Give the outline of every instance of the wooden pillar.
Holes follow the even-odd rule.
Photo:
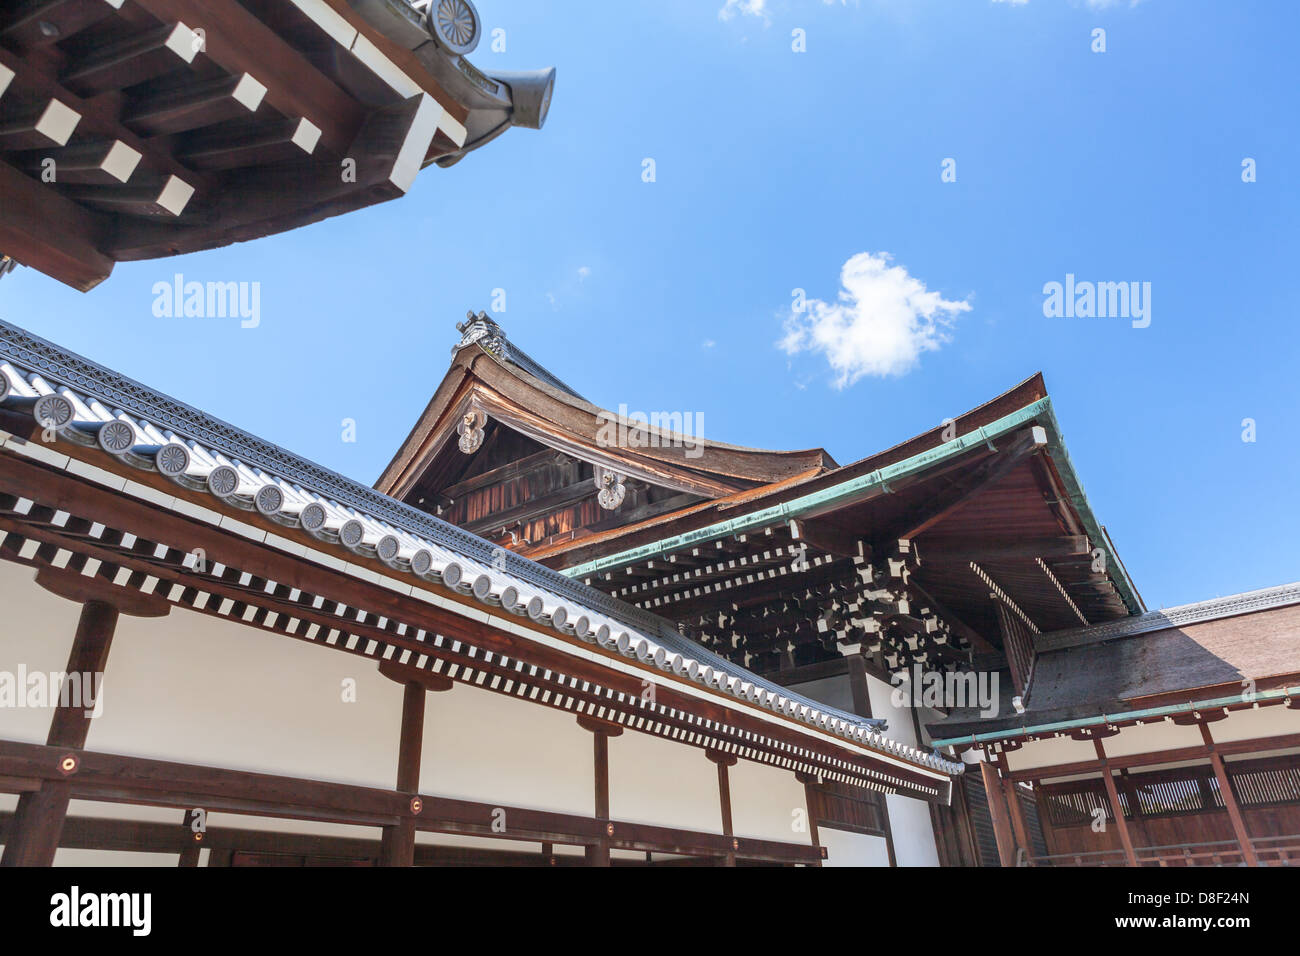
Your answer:
[[[1259,862],[1231,786],[1222,757],[1217,751],[1208,724],[1202,721],[1199,726],[1203,738],[1210,751],[1210,760],[1222,799],[1242,854],[1243,861],[1249,866],[1259,866]]]
[[[980,762],[981,775],[992,821],[1001,866],[1009,867],[1014,865],[1014,843],[1004,794],[996,767],[987,759]]]
[[[1112,813],[1129,866],[1137,867],[1138,863],[1134,848],[1112,773],[1109,767],[1103,743],[1100,739],[1094,739],[1094,746],[1101,764],[1103,779]]]
[[[593,757],[594,811],[596,819],[604,825],[605,835],[586,848],[586,860],[589,866],[610,867],[610,853],[608,836],[612,836],[613,825],[610,821],[609,785],[609,757],[608,742],[610,737],[621,735],[623,729],[620,725],[581,714],[577,719],[580,726],[593,733]]]
[[[454,683],[451,679],[421,669],[391,661],[382,661],[378,667],[381,674],[403,685],[403,700],[395,791],[410,797],[409,809],[395,825],[385,826],[382,831],[379,863],[383,866],[414,866],[415,818],[423,807],[418,795],[419,787],[426,697],[428,692],[440,692],[450,690]]]
[[[179,855],[178,867],[197,867],[199,862],[201,846],[200,842],[192,839],[192,842],[186,845]]]
[[[426,692],[424,686],[414,681],[409,681],[404,686],[396,787],[397,791],[413,795],[418,793]],[[412,866],[414,861],[415,825],[413,816],[404,816],[397,825],[384,827],[381,842],[381,866]]]
[[[158,617],[168,615],[171,605],[163,598],[114,586],[99,578],[89,578],[73,571],[42,565],[35,575],[36,584],[57,595],[82,605],[65,675],[80,674],[84,688],[86,676],[102,678],[97,691],[103,693],[102,677],[119,615]],[[51,866],[70,802],[71,780],[44,780],[38,789],[20,794],[0,866]],[[82,700],[73,701],[69,695],[69,706],[57,706],[52,718],[46,745],[74,751],[84,749],[91,723],[83,690]],[[60,762],[66,774],[76,773],[77,756],[70,754]]]
[[[722,829],[723,835],[730,838],[732,849],[724,855],[722,865],[728,867],[736,867],[737,840],[734,835],[729,778],[729,768],[737,762],[736,756],[713,750],[706,750],[706,757],[717,765],[718,782]]]
[[[5,866],[52,866],[66,816],[71,792],[71,780],[45,780],[37,790],[20,794],[1,864]],[[67,667],[66,674],[102,674],[118,618],[115,606],[93,599],[83,604]],[[84,749],[91,722],[82,706],[60,706],[55,710],[47,738],[47,745],[76,750]]]
[[[1008,777],[1004,777],[1003,782],[1004,795],[1008,806],[1011,825],[1016,842],[1024,852],[1027,866],[1033,856],[1033,847],[1017,788],[1017,784]]]

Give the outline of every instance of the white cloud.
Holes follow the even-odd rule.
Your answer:
[[[767,9],[767,0],[725,0],[725,5],[718,11],[718,19],[728,21],[738,15],[753,16],[770,22],[770,15]]]
[[[577,273],[580,282],[586,279],[591,273],[591,269],[586,265],[578,267]]]
[[[785,335],[777,345],[790,355],[806,351],[824,353],[835,375],[834,386],[843,389],[865,376],[885,377],[901,375],[914,368],[923,352],[937,350],[950,339],[948,331],[959,315],[972,309],[968,301],[945,300],[939,292],[928,291],[924,283],[909,274],[903,266],[891,265],[892,257],[887,253],[860,253],[850,258],[841,269],[842,288],[835,302],[805,299],[803,311],[792,310],[785,323]]]

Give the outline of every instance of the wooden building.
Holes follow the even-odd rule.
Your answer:
[[[995,718],[957,709],[929,727],[938,744],[956,747],[978,768],[989,799],[996,850],[1003,864],[1084,866],[1295,865],[1300,853],[1300,583],[1044,635],[1037,643],[1033,693],[1022,713],[1005,706]]]
[[[483,30],[471,0],[15,0],[0,12],[0,253],[85,292],[108,276],[116,262],[172,256],[270,235],[404,195],[428,164],[449,165],[514,126],[541,129],[549,108],[555,72],[484,74],[468,60]]]
[[[817,820],[831,802],[866,818],[880,797],[946,805],[963,764],[887,735],[883,721],[823,703],[708,650],[666,620],[348,479],[12,326],[0,324],[0,585],[6,625],[0,644],[0,837],[5,865],[91,862],[232,865],[471,863],[811,864],[855,854],[820,837]]]
[[[615,413],[588,402],[480,313],[463,322],[447,373],[374,488],[347,479],[12,326],[0,326],[0,585],[8,626],[0,647],[0,834],[5,864],[121,860],[217,865],[352,863],[1010,865],[1278,863],[1292,858],[1297,831],[1300,585],[1149,613],[1084,494],[1040,376],[887,451],[841,466],[825,450],[769,451],[714,442],[690,413]],[[13,706],[16,690],[37,674],[52,693],[103,678],[93,705]]]

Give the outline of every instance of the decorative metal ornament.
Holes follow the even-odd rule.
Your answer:
[[[597,499],[601,507],[606,510],[616,510],[624,500],[626,493],[626,488],[624,482],[624,476],[596,465],[594,475],[594,482],[598,492]]]
[[[427,9],[426,29],[441,48],[453,55],[463,56],[472,52],[478,44],[481,32],[481,22],[475,8],[469,0],[432,0]]]
[[[484,439],[484,429],[486,422],[486,417],[482,412],[470,411],[463,416],[457,427],[459,438],[458,446],[463,453],[472,454],[480,448]]]

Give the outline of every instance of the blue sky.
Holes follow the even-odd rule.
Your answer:
[[[515,130],[450,170],[426,169],[407,198],[266,240],[176,259],[119,265],[110,280],[84,296],[26,269],[0,282],[0,314],[12,321],[357,479],[374,480],[444,374],[457,321],[505,289],[507,311],[496,316],[514,340],[598,405],[702,413],[706,437],[769,448],[825,447],[844,464],[939,424],[1043,370],[1084,488],[1151,608],[1300,579],[1300,510],[1293,504],[1300,440],[1295,373],[1300,357],[1293,286],[1298,249],[1294,38],[1300,9],[1288,3],[922,0],[658,0],[477,0],[486,27],[505,29],[504,54],[483,43],[472,58],[482,70],[558,67],[555,99],[544,131]],[[154,318],[152,286],[179,271],[189,280],[261,282],[261,325],[243,330],[237,320]],[[1043,286],[1070,273],[1080,280],[1151,283],[1150,326],[1135,329],[1127,318],[1045,318]],[[841,270],[853,259],[855,298],[842,298]],[[792,289],[803,289],[813,308],[792,316]],[[356,420],[356,442],[343,442],[342,419]],[[1257,182],[1242,182],[1243,159],[1254,159]],[[943,160],[955,160],[956,182],[941,182]],[[1105,29],[1106,52],[1093,52],[1093,29]],[[1241,440],[1245,418],[1255,419],[1256,442]],[[804,30],[806,52],[793,51],[793,30]],[[655,182],[643,182],[644,159],[655,161]]]

